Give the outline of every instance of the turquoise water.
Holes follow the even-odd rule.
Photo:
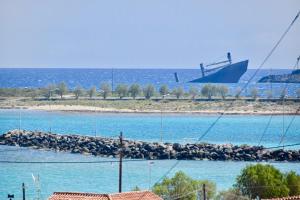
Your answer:
[[[86,135],[96,135],[116,137],[122,129],[126,138],[151,141],[159,141],[162,132],[163,141],[180,142],[192,142],[207,129],[217,116],[211,115],[206,116],[200,115],[163,115],[161,128],[161,119],[159,114],[106,114],[84,113],[44,112],[39,111],[17,110],[0,110],[0,133],[17,128],[21,125],[21,129],[49,131],[50,127],[53,132],[64,134],[71,133]],[[118,192],[118,168],[117,163],[110,163],[84,164],[24,164],[0,163],[0,199],[6,199],[8,193],[16,194],[16,199],[21,199],[21,183],[25,182],[27,189],[27,199],[34,199],[34,187],[32,174],[40,176],[42,198],[46,199],[53,191],[74,191],[107,193],[108,192]],[[249,116],[225,116],[219,122],[208,134],[203,141],[216,143],[257,144],[270,116]],[[216,182],[219,191],[232,186],[236,177],[242,168],[251,163],[247,162],[195,161],[181,161],[177,167],[172,171],[170,175],[174,174],[177,170],[182,170],[194,178],[207,179]],[[151,168],[148,161],[124,162],[123,190],[127,191],[136,186],[146,189],[157,181],[176,161],[172,160],[155,161]],[[87,161],[110,160],[112,159],[66,153],[36,150],[14,147],[0,146],[0,160],[35,161]],[[283,116],[275,116],[263,140],[263,146],[277,146],[282,132],[282,125]],[[300,117],[297,116],[289,131],[285,140],[285,144],[300,143]],[[300,174],[300,163],[271,163],[283,171],[293,170]],[[284,116],[285,127],[294,116]]]

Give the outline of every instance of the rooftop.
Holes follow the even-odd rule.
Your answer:
[[[55,192],[50,196],[48,200],[142,200],[140,199],[147,200],[162,200],[162,198],[155,194],[149,191],[130,191],[132,192],[127,192],[111,194],[104,194],[90,193],[70,192]]]

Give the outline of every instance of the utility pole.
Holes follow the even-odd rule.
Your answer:
[[[23,200],[26,200],[25,195],[25,185],[26,184],[22,183],[22,190]]]
[[[206,200],[206,186],[207,185],[203,184],[203,200]]]
[[[124,133],[120,132],[120,143],[119,158],[119,193],[123,192],[122,191],[122,165],[123,149],[123,134]]]

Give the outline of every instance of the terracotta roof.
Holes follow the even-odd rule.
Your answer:
[[[267,199],[263,199],[266,200],[300,200],[300,195],[299,196],[295,196],[285,197],[277,198]]]
[[[133,191],[131,192],[127,192],[112,194],[109,195],[111,200],[162,200],[162,198],[152,192],[148,191]]]
[[[159,196],[149,191],[134,191],[130,192],[127,192],[111,194],[103,194],[89,193],[69,192],[55,192],[50,196],[48,200],[163,200]]]

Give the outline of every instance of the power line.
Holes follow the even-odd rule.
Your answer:
[[[245,89],[257,74],[258,72],[263,66],[271,56],[276,49],[289,31],[299,16],[300,15],[300,11],[299,11],[296,16],[293,20],[289,25],[288,27],[284,32],[276,43],[275,45],[267,55],[263,61],[259,66],[254,73],[242,88],[237,94],[236,96],[239,96]],[[204,138],[217,123],[223,116],[227,110],[231,107],[232,107],[233,103],[238,99],[236,97],[225,109],[217,118],[208,128],[198,139],[197,142],[198,142]],[[179,164],[180,160],[178,160],[160,179],[158,179],[157,183],[159,182],[164,178]]]

